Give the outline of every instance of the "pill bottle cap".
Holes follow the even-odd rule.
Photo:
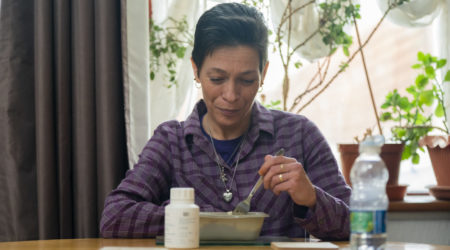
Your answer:
[[[171,202],[175,201],[194,202],[194,189],[192,188],[171,188],[170,191],[170,198]]]

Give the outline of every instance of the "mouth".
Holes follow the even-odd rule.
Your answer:
[[[238,114],[239,113],[239,109],[232,109],[220,108],[216,108],[225,116],[234,116]]]

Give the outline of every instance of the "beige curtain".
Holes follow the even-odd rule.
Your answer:
[[[155,79],[150,81],[150,76],[149,26],[149,15],[159,26],[171,25],[167,18],[180,19],[185,16],[192,34],[197,20],[206,8],[206,0],[187,1],[183,0],[122,0],[122,6],[125,6],[127,15],[122,24],[124,28],[124,41],[123,45],[125,103],[128,158],[131,169],[137,161],[138,156],[158,125],[165,121],[175,119],[184,120],[191,111],[198,99],[198,90],[194,87],[193,74],[190,59],[192,47],[189,47],[183,59],[177,59],[177,79],[178,83],[177,87],[168,88],[168,78],[164,76],[165,68],[161,68]],[[160,61],[161,65],[166,65],[167,62]],[[153,12],[148,10],[149,4]]]
[[[105,197],[122,179],[127,168],[124,117],[121,56],[120,0],[56,0],[2,0],[0,19],[0,182],[0,241],[63,238],[98,237],[98,225]]]

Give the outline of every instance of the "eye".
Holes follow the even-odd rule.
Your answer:
[[[219,83],[223,81],[225,79],[221,78],[210,78],[210,81],[214,83]]]
[[[243,79],[241,80],[244,85],[251,85],[257,80],[253,79]]]

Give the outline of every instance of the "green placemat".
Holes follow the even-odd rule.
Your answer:
[[[284,242],[292,242],[293,240],[288,237],[284,236],[261,236],[254,240],[200,240],[200,245],[203,246],[220,245],[224,246],[229,245],[235,245],[254,246],[271,245],[269,244],[273,241]],[[164,245],[164,236],[157,236],[156,239],[156,245]]]

